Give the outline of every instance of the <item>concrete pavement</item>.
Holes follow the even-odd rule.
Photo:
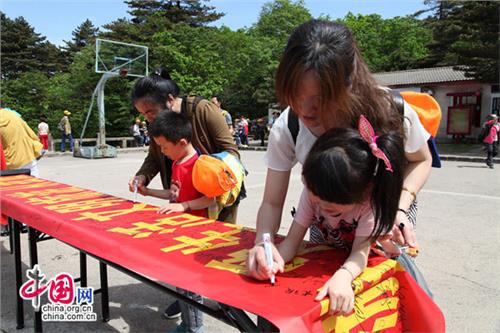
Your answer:
[[[500,165],[492,170],[482,164],[463,161],[443,161],[443,168],[434,170],[423,191],[419,195],[418,237],[422,251],[417,262],[446,318],[448,332],[500,332],[500,288],[497,283],[500,272],[500,261],[497,256],[500,249]],[[169,300],[151,288],[110,268],[109,276],[110,284],[111,320],[107,323],[98,322],[90,323],[44,323],[45,332],[164,332],[175,326],[176,322],[163,319],[162,312]],[[132,199],[133,195],[127,191],[127,181],[139,167],[145,156],[145,150],[126,154],[120,153],[117,158],[96,160],[79,159],[66,155],[41,159],[40,164],[40,177],[107,193],[117,196]],[[22,330],[15,330],[13,258],[8,252],[8,240],[4,236],[1,241],[1,332],[33,332],[33,325],[29,302],[25,302],[26,328]],[[242,201],[238,215],[240,224],[253,227],[264,189],[266,169],[262,161],[263,151],[242,151],[242,158],[250,173],[247,179],[248,198]],[[79,252],[55,240],[39,243],[39,260],[45,274],[52,276],[64,270],[77,276]],[[291,221],[289,213],[292,206],[296,205],[301,191],[300,168],[294,168],[279,233],[286,234]],[[206,332],[235,332],[236,330],[205,315]],[[99,287],[98,265],[93,259],[88,263],[89,277],[89,286]],[[23,235],[23,262],[25,266],[29,263],[26,235]],[[141,197],[142,201],[157,205],[162,202],[158,199]],[[99,314],[99,296],[97,296],[94,311]],[[152,187],[161,188],[159,179],[154,180]]]

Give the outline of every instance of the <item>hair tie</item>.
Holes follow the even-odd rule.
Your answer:
[[[170,74],[169,74],[165,68],[161,68],[161,67],[155,70],[153,74],[158,76],[163,79],[167,80],[171,80]]]
[[[367,118],[361,115],[359,119],[358,128],[360,135],[364,141],[368,143],[372,153],[376,158],[382,160],[386,166],[386,170],[390,172],[394,172],[393,171],[391,164],[388,158],[384,152],[378,148],[376,141],[379,136],[376,136],[373,128]],[[375,175],[377,171],[378,167],[378,161],[374,174]]]

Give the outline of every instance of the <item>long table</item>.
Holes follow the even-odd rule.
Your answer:
[[[444,332],[444,318],[438,307],[404,270],[395,261],[379,257],[370,258],[368,268],[353,283],[356,295],[355,313],[348,316],[332,316],[328,314],[328,298],[320,302],[313,301],[316,292],[347,257],[347,253],[319,245],[306,244],[272,286],[268,281],[257,281],[247,276],[245,262],[248,249],[254,244],[255,232],[251,229],[185,214],[157,215],[157,207],[43,179],[22,175],[0,178],[0,193],[2,213],[41,232],[68,244],[147,283],[161,287],[159,282],[189,290],[219,302],[225,316],[217,317],[243,331],[257,331],[278,329],[284,332],[354,332],[379,331],[392,332],[411,331]],[[253,323],[243,311],[254,313],[265,320]],[[202,311],[218,316],[202,305]],[[187,301],[181,295],[173,295]],[[176,293],[166,288],[165,292]]]

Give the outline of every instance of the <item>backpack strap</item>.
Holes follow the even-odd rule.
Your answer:
[[[288,121],[288,128],[292,136],[294,144],[295,146],[297,138],[299,130],[299,123],[298,118],[294,112],[293,111],[291,107],[290,108],[288,114],[287,123]]]
[[[431,136],[427,141],[428,146],[431,154],[432,156],[432,167],[439,168],[441,167],[440,157],[438,152],[436,143],[434,137]],[[393,90],[391,90],[391,94],[394,102],[398,111],[403,118],[404,118],[404,99],[400,92]]]
[[[404,116],[404,100],[400,92],[393,90],[391,90],[391,93],[393,101],[396,106],[398,112],[403,116]]]
[[[187,99],[191,96],[184,96],[182,97],[181,108],[181,114],[183,114],[187,113]],[[195,113],[198,103],[204,98],[200,96],[194,96],[191,112],[194,113]]]

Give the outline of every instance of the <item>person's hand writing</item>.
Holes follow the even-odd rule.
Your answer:
[[[147,190],[145,185],[146,181],[146,180],[145,176],[141,175],[139,175],[131,178],[128,183],[130,193],[135,191],[135,186],[134,181],[137,180],[137,192],[143,195],[147,195]]]
[[[284,261],[274,244],[271,244],[273,253],[273,260],[274,264],[272,269],[267,266],[264,248],[262,243],[257,244],[251,249],[249,251],[246,263],[247,268],[250,275],[256,279],[263,280],[270,279],[271,276],[276,274],[278,271],[282,273],[284,272]]]
[[[347,315],[351,314],[354,308],[354,292],[351,285],[352,281],[352,277],[350,273],[344,269],[339,269],[323,286],[315,298],[316,301],[321,301],[324,297],[328,295],[330,300],[329,309],[329,315]]]

